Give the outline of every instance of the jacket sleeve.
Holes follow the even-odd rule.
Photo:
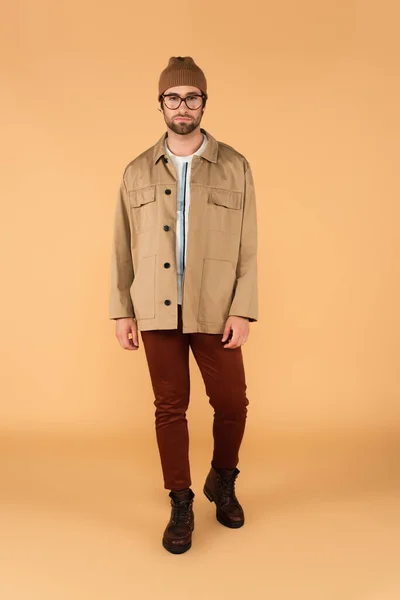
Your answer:
[[[239,316],[248,318],[250,322],[258,321],[258,282],[257,249],[258,242],[256,202],[253,177],[250,165],[246,160],[244,202],[241,238],[237,268],[237,277],[235,290],[229,313],[229,316]]]
[[[112,246],[109,309],[109,319],[115,319],[129,317],[135,317],[134,309],[130,295],[130,288],[134,279],[134,272],[131,251],[131,231],[129,215],[129,207],[124,179],[122,178],[117,197],[114,213],[114,222]]]

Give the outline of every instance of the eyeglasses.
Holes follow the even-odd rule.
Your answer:
[[[162,94],[162,97],[167,108],[174,110],[180,107],[182,101],[184,101],[188,109],[193,110],[200,108],[203,102],[204,94],[191,94],[185,97],[186,98],[181,97],[177,94],[168,94],[166,95]]]

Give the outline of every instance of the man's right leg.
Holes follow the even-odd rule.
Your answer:
[[[141,333],[155,398],[155,427],[164,480],[164,488],[171,490],[180,490],[191,486],[189,459],[189,443],[186,411],[188,407],[190,390],[189,361],[189,335],[182,333],[180,321],[176,330],[160,330],[142,331]]]
[[[189,362],[189,335],[182,333],[181,309],[178,304],[178,330],[153,330],[141,332],[154,393],[156,435],[162,466],[165,488],[170,490],[171,506],[171,517],[164,531],[162,542],[165,549],[174,554],[180,554],[190,549],[194,527],[193,500],[195,495],[190,488],[191,483],[189,459],[189,442],[186,412],[189,403],[190,389]]]

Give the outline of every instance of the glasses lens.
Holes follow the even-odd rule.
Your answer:
[[[191,109],[196,109],[200,107],[202,103],[202,98],[198,96],[188,96],[186,99],[187,106]]]
[[[164,101],[167,108],[172,109],[172,110],[178,108],[181,98],[177,95],[169,95],[164,97]],[[200,108],[203,99],[199,96],[187,96],[186,101],[188,108],[194,110]]]
[[[175,109],[178,107],[180,100],[181,99],[177,96],[169,95],[171,96],[166,96],[164,97],[164,101],[166,106],[171,109]]]

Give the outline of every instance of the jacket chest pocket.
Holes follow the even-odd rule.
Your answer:
[[[131,212],[133,226],[136,231],[143,231],[151,228],[156,225],[157,210],[156,195],[156,186],[149,186],[140,189],[128,191],[128,195]]]
[[[242,216],[243,193],[220,188],[210,188],[208,200],[208,230],[230,233],[240,233],[241,228]]]

